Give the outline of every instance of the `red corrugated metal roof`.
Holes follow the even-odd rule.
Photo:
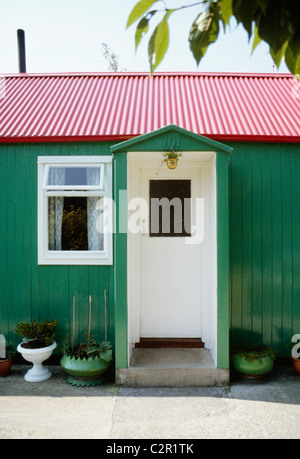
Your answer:
[[[0,97],[0,142],[43,141],[100,140],[122,140],[150,132],[167,125],[174,124],[191,131],[218,140],[300,141],[300,85],[290,74],[258,74],[180,73],[156,73],[150,79],[147,73],[103,73],[99,74],[41,74],[3,75],[1,80]]]

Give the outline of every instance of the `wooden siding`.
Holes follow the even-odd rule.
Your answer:
[[[0,146],[0,177],[1,205],[0,232],[1,236],[0,253],[0,333],[5,335],[8,341],[15,345],[22,339],[14,333],[15,324],[20,321],[43,320],[55,317],[59,323],[57,338],[59,345],[56,353],[61,353],[63,346],[71,343],[72,325],[73,294],[77,299],[77,304],[88,305],[88,296],[92,295],[92,306],[97,303],[98,317],[94,317],[94,323],[103,322],[99,335],[104,339],[104,290],[106,290],[109,310],[109,339],[114,342],[113,270],[111,266],[38,266],[37,261],[37,157],[44,155],[110,155],[110,145],[106,143],[58,144],[9,144]],[[76,315],[76,329],[78,334],[85,318],[79,311]]]
[[[279,356],[286,357],[290,356],[289,343],[293,334],[300,332],[300,157],[300,145],[290,144],[232,143],[233,151],[230,168],[230,244],[231,264],[230,268],[231,342],[242,342],[263,343],[273,346]]]
[[[231,342],[263,342],[274,347],[279,356],[290,356],[289,342],[292,335],[300,331],[300,146],[295,144],[236,143],[229,144],[234,148],[229,168],[230,222],[230,316]],[[0,253],[0,331],[15,345],[21,340],[14,334],[14,327],[19,320],[44,319],[54,316],[59,322],[57,339],[60,345],[69,344],[72,330],[72,300],[74,293],[87,298],[89,294],[97,296],[103,302],[103,291],[107,289],[109,308],[109,338],[114,341],[115,268],[102,266],[37,266],[37,155],[76,155],[110,154],[110,143],[75,143],[49,144],[4,144],[0,146],[0,187],[1,205],[0,232],[1,236]],[[127,292],[118,292],[119,296],[124,298]],[[122,246],[125,251],[125,241]]]

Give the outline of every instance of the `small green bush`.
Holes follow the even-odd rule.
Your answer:
[[[15,355],[15,351],[13,346],[11,344],[7,344],[6,347],[6,357],[4,358],[0,358],[0,360],[13,359]]]
[[[80,359],[92,357],[98,357],[102,359],[107,362],[109,362],[113,359],[112,350],[112,344],[108,341],[102,341],[100,344],[93,342],[89,344],[83,342],[77,345],[72,348],[72,346],[68,346],[65,351],[65,354],[70,357],[75,357],[76,359],[80,358]]]
[[[167,159],[177,159],[182,156],[182,153],[179,153],[174,150],[174,148],[171,149],[171,150],[163,154],[163,156],[166,162]]]
[[[16,326],[15,331],[17,334],[22,336],[30,340],[35,340],[32,347],[46,347],[52,344],[54,340],[55,331],[58,324],[58,321],[52,318],[50,321],[46,320],[39,323],[34,319],[31,323],[27,323],[21,322]]]
[[[259,345],[235,345],[231,347],[231,355],[238,355],[238,357],[243,358],[248,361],[251,361],[264,358],[269,356],[274,361],[276,357],[276,353],[271,347],[267,347],[264,343]]]

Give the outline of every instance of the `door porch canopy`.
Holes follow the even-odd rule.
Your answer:
[[[213,152],[215,156],[216,180],[216,203],[217,279],[217,368],[229,369],[229,212],[228,167],[232,148],[223,144],[174,125],[170,125],[112,146],[111,151],[114,156],[114,193],[117,205],[116,212],[116,219],[119,219],[121,202],[116,199],[120,189],[127,189],[127,153],[132,152],[159,152],[164,153],[173,149],[178,152]],[[116,368],[128,368],[127,299],[127,243],[126,234],[116,234],[114,248],[115,290],[115,324]]]

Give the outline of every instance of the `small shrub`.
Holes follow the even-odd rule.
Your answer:
[[[235,345],[231,347],[231,354],[234,355],[238,355],[238,357],[243,358],[248,361],[251,361],[259,359],[259,360],[266,357],[270,357],[274,361],[276,357],[276,353],[271,347],[267,347],[264,343],[259,345]]]
[[[15,355],[15,351],[13,346],[11,344],[7,344],[9,345],[6,345],[6,357],[4,358],[0,358],[0,360],[13,359]]]
[[[98,357],[108,362],[112,361],[113,357],[112,352],[112,347],[110,341],[103,341],[99,344],[94,342],[89,344],[83,342],[73,347],[72,346],[68,346],[65,351],[65,354],[70,357],[75,357],[76,359],[80,358],[80,359],[92,357]]]
[[[55,331],[58,324],[57,320],[52,318],[49,322],[48,320],[38,323],[35,319],[30,323],[21,322],[16,326],[15,331],[17,334],[22,336],[29,340],[35,340],[28,343],[27,347],[35,348],[46,347],[52,344],[54,340]],[[25,348],[26,341],[22,344]]]

